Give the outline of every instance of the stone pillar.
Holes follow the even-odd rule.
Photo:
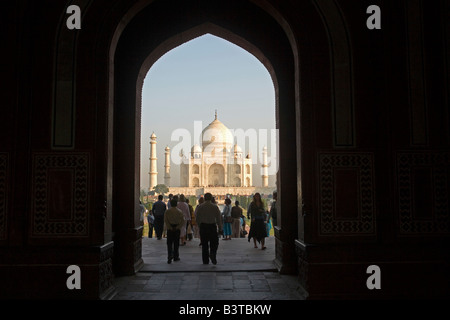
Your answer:
[[[164,182],[167,187],[171,186],[170,185],[170,148],[167,146],[165,149],[165,164],[164,168],[165,168]]]

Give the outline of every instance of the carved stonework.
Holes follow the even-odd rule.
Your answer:
[[[4,153],[0,153],[0,240],[5,240],[7,232],[7,191],[8,181],[7,177],[8,169],[8,154]]]
[[[99,285],[100,293],[106,292],[108,290],[113,286],[113,282],[114,278],[113,272],[112,259],[114,251],[114,246],[112,242],[101,249],[100,255],[99,276]]]
[[[375,217],[375,199],[373,163],[373,154],[365,153],[351,153],[339,154],[319,154],[319,169],[320,179],[319,188],[320,228],[320,235],[374,235],[376,230]],[[354,203],[349,216],[338,217],[336,213],[340,205],[347,209],[347,202]],[[337,194],[346,188],[354,190],[354,195],[345,197],[345,195],[338,199]],[[345,173],[354,178],[351,182],[341,178],[338,182],[342,184],[337,186],[339,174],[345,178]],[[345,214],[349,213],[344,210]]]
[[[298,278],[300,283],[305,290],[308,290],[308,270],[309,264],[307,261],[307,251],[305,247],[298,241],[296,241],[295,251],[296,251],[298,258],[297,260],[298,264]]]
[[[112,260],[110,259],[100,264],[99,269],[99,285],[100,293],[102,293],[106,291],[112,287],[113,285],[114,275],[113,277]]]
[[[50,236],[67,237],[84,237],[88,236],[89,228],[89,155],[86,153],[76,153],[64,154],[60,153],[48,154],[40,154],[34,154],[33,161],[33,175],[32,179],[33,186],[32,193],[31,237],[46,237]]]
[[[142,240],[141,238],[135,242],[134,245],[134,263],[137,263],[142,257]]]
[[[399,229],[400,234],[406,235],[423,234],[437,235],[450,233],[449,197],[450,175],[450,152],[437,152],[429,153],[399,153],[397,156],[397,174]]]

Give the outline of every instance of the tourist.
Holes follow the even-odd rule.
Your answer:
[[[168,209],[172,207],[171,206],[170,201],[173,199],[174,195],[173,194],[169,194],[169,196],[167,197],[169,197],[168,201],[167,206]]]
[[[144,217],[145,213],[147,210],[144,205],[143,205],[141,201],[139,201],[140,213],[140,221],[143,222],[144,222]]]
[[[193,223],[195,223],[194,210],[192,206],[192,205],[189,204],[189,200],[190,199],[186,198],[186,202],[188,205],[191,219],[187,222],[187,238],[190,242],[193,238]]]
[[[235,238],[240,238],[241,236],[241,218],[243,210],[241,209],[239,205],[239,201],[235,201],[235,206],[233,206],[231,211],[232,223],[232,237]]]
[[[181,229],[180,238],[180,245],[184,246],[185,244],[186,246],[186,238],[187,224],[191,219],[191,217],[188,205],[186,202],[186,198],[182,193],[179,197],[178,196],[174,196],[174,199],[178,200],[177,201],[177,208],[180,209],[183,214],[183,215],[185,222],[184,228]]]
[[[163,195],[159,195],[158,197],[158,201],[154,203],[151,210],[153,214],[154,218],[154,226],[157,239],[161,241],[162,237],[164,226],[164,213],[165,213],[167,209],[166,204],[162,201],[163,199]]]
[[[270,217],[269,211],[266,211],[266,215],[265,213],[266,218],[265,223],[266,227],[266,231],[267,237],[270,237],[270,231],[272,227]]]
[[[194,237],[199,238],[200,238],[200,229],[198,224],[196,220],[198,209],[201,204],[204,203],[204,197],[200,197],[198,201],[198,204],[195,209],[194,213],[194,217],[196,222],[195,221],[194,232]],[[202,246],[201,242],[200,240],[199,246]]]
[[[198,207],[196,221],[200,228],[200,235],[202,246],[202,256],[203,264],[209,264],[209,259],[213,264],[217,264],[216,256],[219,243],[218,238],[218,229],[220,234],[222,231],[222,223],[221,214],[218,206],[211,202],[212,198],[211,193],[206,193],[204,197],[205,202]]]
[[[264,205],[262,201],[259,193],[255,193],[253,200],[250,205],[250,214],[251,220],[250,231],[248,236],[248,240],[250,243],[250,239],[253,238],[255,248],[258,248],[256,241],[261,244],[261,249],[264,250],[267,248],[265,246],[266,228],[265,222],[266,218],[266,210],[264,209]]]
[[[245,238],[245,237],[248,233],[247,229],[246,220],[244,214],[242,214],[241,217],[241,238]]]
[[[231,240],[231,224],[233,219],[231,215],[231,201],[228,197],[225,200],[225,206],[222,213],[223,221],[223,231],[224,239],[222,240]]]
[[[197,217],[197,213],[199,205],[202,205],[200,204],[204,203],[204,197],[201,196],[198,200],[198,205],[197,205],[195,210],[194,212],[194,216]]]
[[[154,226],[155,219],[153,214],[152,211],[150,211],[147,216],[148,228],[148,238],[152,238]]]
[[[175,199],[170,200],[171,208],[166,211],[164,215],[164,220],[167,227],[167,236],[168,264],[172,263],[172,258],[175,262],[180,260],[179,253],[179,249],[180,233],[182,229],[185,225],[183,214],[177,207],[177,200]]]
[[[173,198],[173,194],[169,194],[169,198],[167,202],[167,209],[171,208],[170,202]],[[165,238],[167,237],[166,232],[167,234],[167,227],[165,223],[163,227],[163,232],[162,236]]]
[[[272,202],[269,214],[269,219],[272,219],[272,223],[273,227],[277,226],[277,210],[276,206],[277,200],[277,191],[274,191],[273,194],[273,202]]]

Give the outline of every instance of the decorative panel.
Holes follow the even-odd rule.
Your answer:
[[[53,154],[35,154],[33,158],[33,176],[31,228],[31,233],[32,237],[50,237],[54,236],[63,237],[84,237],[88,235],[89,225],[89,155],[85,153],[62,154],[57,153]]]
[[[320,221],[319,226],[321,235],[374,235],[376,230],[375,215],[375,196],[373,172],[373,155],[368,153],[347,153],[343,154],[319,154],[319,172],[320,176],[319,185],[319,215]]]
[[[427,153],[397,153],[397,181],[399,232],[403,235],[426,234],[448,234],[450,231],[449,211],[450,165],[450,152],[429,152]]]

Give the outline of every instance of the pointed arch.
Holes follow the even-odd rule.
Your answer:
[[[141,97],[144,80],[153,64],[169,51],[187,42],[206,34],[211,34],[228,41],[238,46],[252,54],[255,57],[263,64],[270,74],[275,90],[278,88],[278,83],[275,70],[270,61],[265,56],[261,50],[250,42],[228,30],[210,22],[206,22],[175,35],[161,43],[158,47],[151,52],[142,64],[137,82],[137,96]]]
[[[116,240],[117,252],[126,252],[139,245],[140,228],[136,223],[139,214],[137,209],[140,179],[140,144],[141,106],[143,81],[150,67],[158,58],[175,47],[206,33],[210,33],[239,46],[253,55],[265,66],[272,78],[275,94],[275,121],[281,137],[285,137],[289,144],[280,144],[277,154],[284,155],[280,160],[280,169],[277,174],[278,192],[292,199],[297,199],[297,179],[291,172],[297,172],[295,157],[291,152],[291,146],[296,144],[296,109],[298,101],[296,94],[296,56],[284,29],[268,12],[250,1],[234,2],[219,0],[212,7],[207,0],[173,0],[171,1],[150,1],[131,17],[127,15],[126,22],[119,23],[111,45],[110,86],[110,113],[114,118],[111,126],[113,131],[112,148],[113,157],[112,176],[113,224],[122,228],[114,230]],[[286,208],[285,236],[281,240],[289,251],[294,252],[294,243],[289,241],[288,237],[297,237],[297,215]],[[133,262],[121,260],[118,269],[136,269],[142,261],[137,247]],[[287,270],[294,271],[296,262],[292,255],[283,255],[284,249],[278,251],[277,256],[283,266],[292,265]],[[128,217],[123,213],[132,211],[136,213],[134,218]],[[285,202],[281,202],[280,216]],[[218,179],[212,184],[223,184]],[[251,184],[251,178],[245,182]]]

